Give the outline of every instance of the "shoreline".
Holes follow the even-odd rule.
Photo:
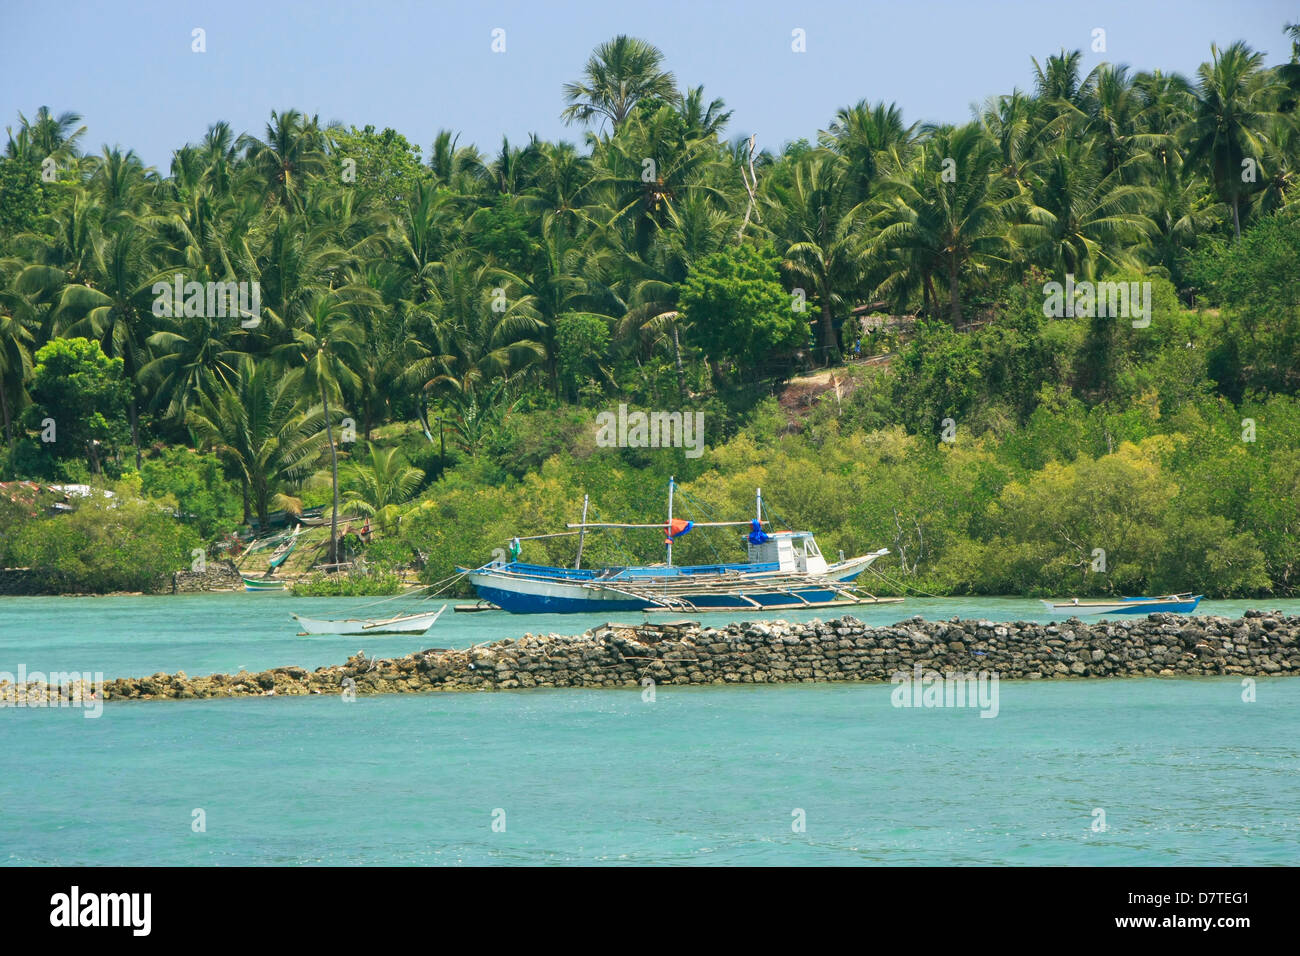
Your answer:
[[[600,625],[577,635],[524,635],[459,649],[433,648],[396,658],[367,657],[361,651],[342,664],[309,670],[292,664],[261,671],[191,677],[182,671],[104,681],[104,701],[322,695],[361,695],[554,688],[632,688],[677,685],[829,683],[844,682],[889,683],[918,671],[946,673],[984,673],[1008,680],[1098,679],[1131,677],[1284,676],[1300,674],[1300,616],[1250,610],[1238,619],[1156,613],[1140,619],[1086,623],[1077,618],[1046,624],[976,620],[925,621],[918,616],[887,626],[870,626],[852,617],[802,623],[759,621],[714,626],[694,621]],[[0,707],[87,702],[84,685],[0,682]]]

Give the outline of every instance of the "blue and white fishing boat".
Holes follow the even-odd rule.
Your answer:
[[[1041,601],[1050,611],[1068,611],[1073,614],[1106,615],[1129,615],[1162,612],[1189,614],[1195,611],[1203,595],[1188,592],[1156,597],[1126,597],[1108,601],[1104,600],[1081,601],[1076,598],[1068,602]]]
[[[828,564],[810,531],[766,531],[761,490],[756,495],[756,517],[750,521],[694,522],[672,517],[674,481],[670,480],[667,523],[642,524],[586,522],[586,501],[582,523],[568,525],[569,534],[579,534],[578,558],[573,568],[530,564],[518,561],[519,538],[512,543],[512,561],[498,560],[475,569],[463,569],[481,599],[513,613],[567,613],[633,611],[671,611],[687,612],[840,607],[872,603],[898,603],[902,598],[878,598],[854,590],[856,578],[888,549]],[[591,529],[656,529],[665,534],[667,559],[664,565],[580,568],[583,537]],[[746,526],[747,561],[729,564],[673,566],[672,542],[694,528]]]

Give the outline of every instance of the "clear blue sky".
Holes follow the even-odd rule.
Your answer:
[[[826,127],[837,108],[863,99],[897,101],[908,120],[965,122],[975,101],[1032,84],[1031,55],[1042,59],[1061,48],[1084,50],[1086,69],[1103,60],[1191,73],[1209,54],[1210,44],[1244,39],[1275,63],[1288,58],[1283,23],[1300,19],[1296,0],[1123,0],[988,2],[901,0],[711,2],[698,0],[446,3],[387,0],[296,2],[265,0],[110,2],[0,0],[0,126],[16,125],[19,110],[30,116],[41,105],[80,112],[88,129],[83,148],[96,151],[105,143],[134,148],[145,161],[166,173],[173,148],[200,139],[209,124],[224,118],[239,132],[262,133],[271,110],[292,108],[349,124],[393,127],[422,149],[424,158],[438,128],[452,128],[490,153],[505,134],[521,145],[530,133],[580,142],[581,131],[561,124],[562,83],[576,78],[594,45],[624,31],[659,45],[680,84],[701,85],[735,111],[726,137],[758,132],[760,147],[773,148]],[[206,29],[206,53],[191,53],[191,29]],[[1095,27],[1106,29],[1107,53],[1090,51]],[[806,31],[807,53],[791,52],[791,31]],[[506,30],[506,53],[492,53],[492,29]]]

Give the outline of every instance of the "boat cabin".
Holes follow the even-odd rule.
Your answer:
[[[771,532],[763,543],[748,542],[748,561],[752,564],[776,564],[781,571],[793,571],[816,574],[827,573],[828,566],[811,532]]]

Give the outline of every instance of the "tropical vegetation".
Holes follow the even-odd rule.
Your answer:
[[[988,98],[962,125],[909,122],[896,104],[863,99],[840,110],[807,139],[760,148],[758,136],[724,137],[732,118],[723,100],[679,83],[656,47],[625,35],[600,45],[561,98],[579,143],[534,138],[487,152],[436,130],[428,155],[399,131],[325,124],[294,109],[273,112],[264,130],[240,134],[220,120],[158,171],[127,148],[85,152],[82,116],[41,108],[9,128],[0,174],[0,480],[125,486],[179,528],[174,540],[148,539],[158,562],[185,565],[195,541],[214,547],[238,527],[266,529],[279,513],[321,507],[331,527],[326,570],[357,557],[340,543],[340,516],[370,518],[370,565],[415,564],[430,581],[487,558],[498,543],[572,519],[584,492],[607,513],[659,514],[665,480],[674,473],[701,508],[733,514],[760,483],[789,520],[818,529],[825,549],[892,547],[878,589],[944,593],[1123,592],[1193,587],[1219,594],[1295,594],[1300,588],[1300,108],[1300,26],[1288,26],[1290,60],[1274,64],[1242,42],[1213,47],[1193,77],[1104,63],[1085,73],[1077,50],[1032,60],[1028,87]],[[142,587],[140,575],[79,574],[55,556],[92,522],[125,519],[91,496],[69,517],[0,510],[0,563],[47,566],[68,588]],[[708,453],[595,446],[593,416],[618,406],[706,413]],[[1043,308],[1048,285],[1121,283],[1150,293],[1149,323],[1097,313],[1055,319]],[[656,542],[590,541],[591,560],[653,556]],[[717,539],[685,538],[680,554],[709,557]],[[566,538],[529,546],[558,561]]]

